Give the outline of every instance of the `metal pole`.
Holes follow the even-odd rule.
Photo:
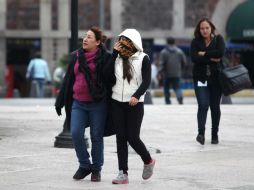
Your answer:
[[[70,50],[73,51],[77,49],[78,43],[78,0],[71,0],[71,41]]]
[[[77,49],[78,45],[78,0],[71,0],[71,35],[70,50],[71,52]],[[55,137],[56,139],[54,145],[55,147],[62,148],[73,148],[72,138],[70,132],[70,121],[67,121],[66,117],[63,126],[63,130],[59,135]],[[85,142],[87,147],[89,147],[88,138],[85,137]]]

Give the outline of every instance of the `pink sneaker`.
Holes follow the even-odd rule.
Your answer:
[[[155,164],[155,160],[153,158],[149,164],[144,164],[143,175],[142,173],[142,178],[145,180],[149,179],[153,174],[153,169]]]
[[[127,174],[124,174],[122,170],[120,170],[118,176],[114,179],[112,180],[112,184],[128,184],[129,183],[128,176]]]

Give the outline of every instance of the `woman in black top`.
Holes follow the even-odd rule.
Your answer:
[[[218,144],[218,134],[220,118],[221,114],[220,109],[220,102],[222,93],[218,78],[219,70],[219,65],[222,60],[225,50],[225,45],[223,37],[214,33],[216,29],[213,23],[209,20],[205,18],[200,20],[197,25],[194,32],[194,38],[191,43],[191,58],[194,64],[193,71],[193,75],[195,92],[198,104],[198,111],[197,115],[198,123],[198,135],[196,139],[200,144],[204,145],[205,141],[205,127],[207,115],[208,108],[210,107],[211,112],[212,124],[212,135],[211,144]]]

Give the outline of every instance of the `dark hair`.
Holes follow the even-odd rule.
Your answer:
[[[209,24],[211,28],[211,34],[215,35],[215,32],[216,28],[214,24],[207,18],[204,18],[200,20],[197,25],[194,31],[194,37],[197,38],[202,38],[202,36],[200,32],[200,27],[201,23],[205,21],[205,22],[209,23]]]
[[[41,58],[41,52],[40,51],[36,51],[34,54],[34,58]]]
[[[167,42],[170,46],[171,45],[175,44],[175,39],[173,37],[169,37],[167,40]]]
[[[95,37],[96,41],[100,41],[101,42],[100,45],[105,42],[107,38],[106,35],[104,35],[102,31],[99,27],[94,26],[89,29],[90,30],[95,34]]]

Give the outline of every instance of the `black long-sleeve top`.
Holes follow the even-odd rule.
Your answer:
[[[140,96],[144,94],[148,88],[150,84],[151,80],[151,65],[150,60],[148,56],[145,56],[143,59],[142,63],[142,67],[141,71],[142,75],[142,82],[138,89],[137,90],[137,91],[132,95],[138,99],[140,98]]]
[[[206,73],[207,71],[207,65],[209,65],[211,73],[210,81],[214,81],[218,79],[219,65],[220,63],[215,62],[210,60],[212,58],[218,58],[222,59],[224,55],[225,51],[225,43],[223,37],[220,35],[216,35],[212,40],[208,46],[206,47],[205,43],[203,39],[194,38],[191,43],[191,51],[190,51],[192,62],[194,63],[193,70],[193,77],[194,81],[198,80],[204,82],[209,79]],[[206,55],[202,56],[199,56],[198,53],[200,51],[204,51]]]

